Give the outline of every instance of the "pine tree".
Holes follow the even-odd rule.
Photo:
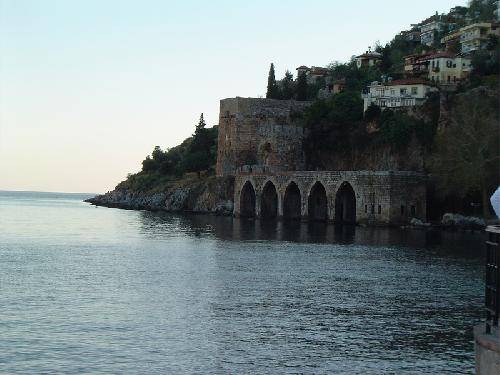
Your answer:
[[[205,122],[203,113],[201,113],[200,117],[199,122],[196,126],[196,130],[194,131],[199,131],[200,129],[204,129],[206,127],[206,123]]]
[[[293,88],[293,75],[287,70],[285,74],[285,76],[282,81],[281,95],[281,99],[287,100],[292,99],[293,95],[294,95]]]
[[[268,81],[266,97],[267,98],[275,99],[279,99],[279,90],[276,82],[274,65],[275,64],[271,63],[268,77]]]
[[[305,72],[301,72],[298,74],[297,83],[297,92],[296,99],[300,101],[304,101],[307,100],[307,81]]]

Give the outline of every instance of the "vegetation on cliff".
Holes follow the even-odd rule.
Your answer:
[[[164,151],[158,146],[155,147],[151,155],[146,157],[142,163],[142,170],[135,174],[130,174],[125,181],[121,182],[116,189],[128,189],[136,191],[162,191],[172,186],[173,182],[179,180],[187,173],[195,173],[198,177],[213,174],[217,155],[217,127],[207,128],[203,115],[202,113],[198,124],[196,125],[194,134],[185,140],[179,145]]]
[[[484,217],[488,216],[489,197],[492,190],[497,186],[500,179],[500,117],[498,107],[498,92],[479,88],[457,96],[454,100],[454,108],[449,126],[438,133],[430,160],[429,169],[436,177],[441,196],[452,195],[462,199],[472,193],[480,193]]]

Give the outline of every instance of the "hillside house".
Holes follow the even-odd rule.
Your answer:
[[[327,85],[328,89],[328,91],[332,94],[336,94],[341,92],[344,91],[346,83],[345,79],[339,79],[341,80],[336,80],[332,82]]]
[[[453,85],[468,78],[472,67],[471,60],[468,58],[444,51],[429,55],[422,59],[424,61],[428,63],[428,78],[429,80],[438,84],[451,84]]]
[[[489,35],[500,35],[500,30],[499,25],[490,23],[475,23],[460,29],[460,36],[461,52],[465,54],[474,51],[486,48],[489,39]]]
[[[364,113],[370,105],[374,104],[378,106],[382,109],[393,109],[418,106],[423,104],[427,98],[427,94],[432,91],[432,88],[428,82],[422,79],[401,79],[403,80],[398,80],[382,83],[376,81],[372,83],[362,95],[364,102]]]
[[[380,62],[382,58],[381,54],[377,52],[372,52],[370,49],[363,54],[355,57],[356,65],[358,68],[374,66]]]
[[[420,31],[418,28],[414,28],[414,29],[402,31],[398,35],[404,40],[410,42],[416,43],[420,43],[421,35]]]
[[[442,32],[445,28],[445,23],[441,20],[441,16],[436,15],[426,20],[421,23],[420,30],[420,38],[421,44],[428,46],[433,45],[436,40],[436,35]]]
[[[489,35],[500,35],[500,28],[495,24],[483,22],[485,23],[477,23],[466,26],[445,36],[441,39],[441,43],[446,45],[446,49],[450,49],[456,42],[460,43],[461,53],[466,54],[476,50],[484,49],[487,45]]]
[[[317,97],[320,99],[325,99],[331,96],[339,93],[344,91],[346,82],[345,79],[333,80],[328,79],[330,80],[327,80],[326,86],[318,91],[318,93]]]
[[[432,55],[429,53],[424,53],[422,54],[415,54],[409,55],[404,57],[404,72],[407,77],[419,77],[423,75],[428,75],[428,62],[425,60],[427,56]]]
[[[310,68],[304,65],[300,66],[300,67],[296,68],[297,72],[297,75],[304,73],[306,76],[307,81],[309,84],[313,84],[317,82],[319,79],[328,77],[329,72],[328,68],[311,66]]]
[[[460,43],[461,29],[452,32],[441,38],[441,44],[445,45],[446,50],[450,50],[454,48],[457,43]]]

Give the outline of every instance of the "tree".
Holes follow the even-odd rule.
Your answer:
[[[267,89],[266,98],[275,99],[279,99],[279,89],[276,82],[274,65],[275,64],[271,63],[268,78],[268,82]]]
[[[201,129],[204,129],[206,127],[206,123],[205,122],[203,113],[201,113],[198,125],[196,125],[195,131],[197,131]]]
[[[297,83],[297,88],[296,99],[300,101],[304,101],[307,100],[307,93],[308,89],[307,80],[305,72],[301,72],[298,74]]]
[[[438,184],[444,194],[456,194],[460,197],[476,191],[481,193],[482,201],[483,217],[489,217],[489,196],[498,183],[499,176],[500,146],[500,130],[499,113],[496,102],[498,95],[498,91],[491,93],[481,87],[462,95],[457,100],[450,125],[437,136],[434,155],[432,156],[430,165],[431,171],[437,176]]]
[[[375,120],[379,118],[381,114],[381,108],[377,105],[373,103],[371,104],[370,104],[364,114],[365,120],[369,122]]]
[[[487,22],[495,20],[495,11],[497,8],[496,0],[470,0],[469,5],[468,15],[475,21],[485,21]]]
[[[292,99],[294,94],[293,85],[293,77],[292,73],[287,70],[283,79],[281,82],[281,99],[287,100]]]
[[[143,160],[142,165],[142,171],[145,172],[151,172],[155,170],[156,170],[156,164],[152,158],[149,155]]]

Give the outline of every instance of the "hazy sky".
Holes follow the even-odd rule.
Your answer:
[[[336,60],[345,61],[355,54],[363,52],[376,41],[387,42],[398,32],[436,12],[443,12],[456,5],[465,5],[465,0],[422,0],[406,3],[399,0],[317,1],[238,1],[98,0],[0,0],[0,189],[76,192],[103,192],[110,190],[130,172],[138,171],[144,158],[157,144],[164,148],[174,146],[192,133],[202,111],[209,125],[217,124],[219,99],[233,96],[254,97],[265,94],[269,64],[275,62],[278,77],[302,64],[321,66]]]

